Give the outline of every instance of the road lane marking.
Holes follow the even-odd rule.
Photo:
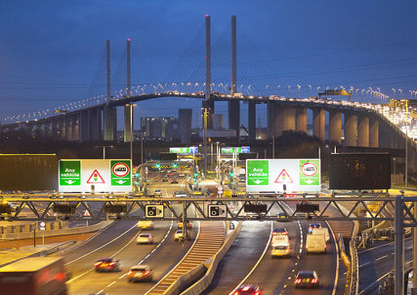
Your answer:
[[[269,247],[271,237],[267,241],[266,246],[261,256],[250,272],[247,275],[234,289],[233,291],[228,294],[231,295],[247,280],[247,279],[254,271],[260,263],[263,258],[265,255]],[[271,226],[269,236],[270,237],[272,236],[273,228],[273,223],[271,220],[270,224]]]
[[[326,222],[326,223],[330,230],[332,234],[333,240],[335,244],[336,250],[336,274],[334,282],[334,286],[333,288],[332,295],[335,295],[336,293],[337,286],[338,282],[339,272],[339,258],[338,260],[339,254],[339,249],[338,244],[335,237],[333,230],[327,221]]]
[[[376,259],[376,261],[383,259],[389,256],[387,255],[385,255],[381,257]]]
[[[68,265],[73,263],[97,251],[98,251],[103,248],[117,240],[126,234],[134,228],[136,227],[136,224],[130,228],[126,231],[112,240],[108,242],[100,247],[93,250],[88,253],[85,254],[71,261],[66,263],[65,265]]]
[[[146,256],[139,262],[136,264],[138,265],[142,264],[145,260],[149,258],[154,251],[161,246],[163,242],[164,242],[171,231],[173,226],[173,221],[171,221],[170,227],[164,237],[158,245]],[[128,274],[126,273],[125,273],[115,280],[98,292],[95,294],[101,294],[105,291],[104,290],[109,288],[116,283],[122,279]]]

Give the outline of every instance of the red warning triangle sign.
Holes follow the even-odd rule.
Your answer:
[[[94,170],[94,171],[91,175],[87,181],[87,183],[91,184],[95,184],[100,183],[104,184],[105,182],[101,175],[100,174],[97,170]]]
[[[275,183],[293,183],[293,181],[289,174],[288,173],[285,169],[283,169],[275,181]]]
[[[89,211],[87,210],[85,210],[83,214],[83,217],[91,217],[91,215]]]

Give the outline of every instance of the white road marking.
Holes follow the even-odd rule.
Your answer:
[[[269,247],[270,242],[270,238],[267,241],[265,248],[261,256],[257,262],[251,270],[243,280],[235,287],[233,291],[228,294],[231,295],[237,290],[239,286],[241,286],[254,271],[260,263],[263,258],[265,255]],[[273,222],[270,222],[271,227],[269,235],[271,237],[272,236],[273,226]]]

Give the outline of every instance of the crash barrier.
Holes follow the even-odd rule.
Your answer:
[[[354,227],[352,237],[349,243],[350,261],[350,267],[348,267],[347,278],[347,283],[346,287],[345,294],[352,295],[357,295],[359,291],[359,264],[357,248],[356,243],[356,237],[359,231],[359,222],[354,220]]]
[[[48,256],[63,250],[77,243],[77,241],[71,240],[72,241],[67,241],[57,246],[47,250],[46,249],[44,255],[41,256]]]
[[[12,226],[2,227],[2,232],[0,235],[0,240],[9,240],[26,239],[33,238],[34,234],[33,232],[36,230],[36,235],[48,237],[65,235],[86,233],[93,232],[100,230],[110,225],[114,221],[103,221],[99,223],[89,226],[85,226],[69,228],[67,220],[66,222],[62,222],[46,223],[45,225],[51,224],[49,226],[45,226],[45,230],[40,230],[39,225],[33,224],[29,224]]]
[[[225,242],[221,249],[216,253],[213,257],[206,261],[206,263],[202,264],[208,266],[207,271],[199,280],[185,291],[180,294],[183,295],[197,295],[202,293],[211,283],[213,279],[218,266],[218,265],[226,254],[236,239],[240,231],[242,226],[242,222],[239,222],[235,228],[232,234],[227,237]],[[197,279],[197,277],[194,278]]]

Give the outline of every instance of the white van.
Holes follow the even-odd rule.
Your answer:
[[[318,234],[324,235],[327,243],[330,241],[330,237],[328,228],[314,228],[312,231],[312,233],[313,235]]]
[[[324,234],[307,234],[306,247],[307,253],[325,253],[326,251],[326,239]]]

